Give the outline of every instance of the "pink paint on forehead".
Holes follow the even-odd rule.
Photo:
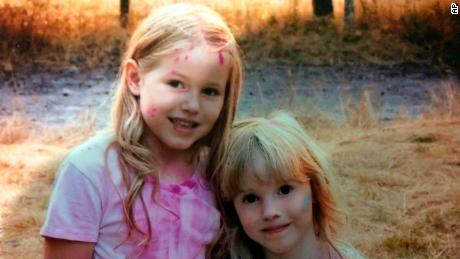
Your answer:
[[[220,64],[224,64],[224,57],[222,52],[221,49],[218,53],[219,62]]]

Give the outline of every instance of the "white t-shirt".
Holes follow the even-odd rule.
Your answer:
[[[60,167],[51,197],[46,219],[41,231],[41,236],[85,242],[95,242],[94,258],[172,258],[176,259],[185,258],[205,258],[205,246],[211,242],[215,237],[219,228],[220,214],[215,208],[215,204],[210,186],[202,176],[203,168],[195,172],[192,177],[180,184],[160,184],[157,203],[153,201],[153,181],[146,181],[141,191],[148,213],[146,216],[141,202],[138,197],[134,204],[134,215],[135,221],[141,229],[147,231],[149,225],[152,231],[152,238],[144,251],[139,244],[146,236],[135,233],[130,239],[126,240],[128,231],[123,212],[123,198],[127,193],[119,166],[116,149],[110,149],[107,154],[107,168],[104,162],[104,152],[111,139],[109,134],[95,136],[74,149]]]

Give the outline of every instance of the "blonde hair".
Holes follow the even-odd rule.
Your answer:
[[[237,103],[242,83],[242,62],[238,45],[231,31],[219,14],[205,6],[192,4],[180,3],[167,5],[156,9],[142,21],[132,35],[119,72],[117,89],[115,93],[112,109],[112,117],[115,139],[111,146],[116,148],[119,152],[120,165],[123,177],[128,189],[127,195],[124,199],[124,211],[129,230],[128,239],[133,230],[147,234],[147,238],[143,242],[147,245],[151,237],[151,230],[145,233],[137,227],[134,221],[133,212],[133,203],[138,196],[147,176],[153,176],[156,187],[158,187],[159,178],[153,151],[148,149],[145,138],[144,124],[139,105],[139,99],[129,91],[127,83],[126,65],[129,60],[136,60],[141,73],[153,69],[162,58],[173,53],[175,49],[183,48],[191,42],[199,41],[216,51],[225,51],[230,55],[231,65],[229,77],[226,87],[223,108],[210,133],[191,147],[197,151],[193,161],[199,161],[199,154],[208,153],[208,164],[206,176],[209,177],[219,160],[223,150],[221,143],[233,121]],[[203,152],[204,147],[208,147],[208,152]]]
[[[263,180],[273,177],[278,180],[289,181],[310,182],[313,198],[313,224],[318,231],[317,236],[323,238],[335,248],[332,241],[336,236],[338,227],[341,222],[339,214],[338,205],[334,196],[334,180],[331,167],[325,153],[305,131],[295,118],[287,113],[279,111],[266,118],[250,118],[236,123],[233,127],[226,145],[226,154],[219,167],[218,172],[212,180],[216,193],[218,204],[223,213],[223,224],[220,234],[220,241],[214,246],[220,246],[215,250],[226,250],[231,252],[235,258],[259,258],[264,255],[262,247],[250,239],[244,232],[233,205],[233,200],[240,191],[240,185],[243,174],[252,173],[254,177]],[[261,171],[253,170],[254,158],[260,155],[264,160],[267,170]],[[225,252],[217,252],[216,258],[225,257]]]

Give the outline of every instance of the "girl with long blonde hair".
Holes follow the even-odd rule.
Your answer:
[[[117,89],[115,93],[112,113],[113,125],[111,132],[97,135],[74,149],[60,167],[41,234],[45,239],[44,253],[47,258],[205,258],[207,245],[215,239],[220,225],[220,214],[216,207],[209,180],[223,152],[222,143],[233,121],[242,82],[242,63],[237,43],[228,26],[218,14],[205,6],[183,3],[167,5],[156,9],[142,21],[132,35],[120,69]]]

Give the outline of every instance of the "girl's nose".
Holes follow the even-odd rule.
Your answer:
[[[198,112],[200,107],[199,100],[199,93],[196,93],[192,91],[190,93],[186,95],[184,100],[182,104],[182,109],[190,113],[196,113]]]
[[[266,200],[264,203],[263,212],[263,216],[264,220],[268,221],[273,220],[281,216],[280,208],[277,202],[272,200]]]

